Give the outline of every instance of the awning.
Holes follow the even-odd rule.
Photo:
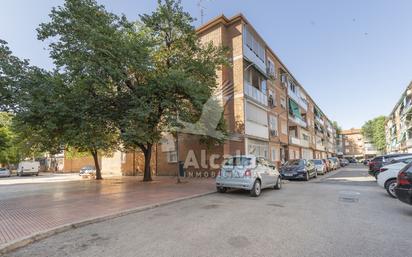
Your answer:
[[[316,106],[314,106],[314,110],[315,116],[320,117],[322,116],[322,111]]]
[[[289,106],[291,114],[296,118],[300,118],[299,119],[303,120],[298,104],[291,99],[289,99]]]

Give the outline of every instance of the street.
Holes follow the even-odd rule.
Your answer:
[[[260,198],[251,198],[247,192],[239,191],[229,192],[225,194],[214,194],[169,205],[64,232],[43,240],[11,253],[7,256],[151,256],[374,256],[409,256],[410,251],[412,208],[388,196],[367,174],[365,166],[352,164],[329,177],[321,177],[310,182],[286,181],[282,190],[264,190]]]

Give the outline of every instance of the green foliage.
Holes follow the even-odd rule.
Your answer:
[[[13,110],[16,106],[16,101],[20,94],[20,89],[22,85],[26,82],[26,74],[29,68],[27,60],[21,60],[13,55],[8,46],[6,41],[0,39],[0,111],[8,111]]]
[[[147,157],[145,167],[144,180],[151,180],[150,173],[150,154],[152,145],[160,140],[162,132],[174,132],[173,128],[181,127],[179,120],[194,122],[201,116],[203,104],[211,97],[217,85],[216,78],[216,70],[226,63],[226,49],[215,47],[211,44],[202,44],[197,36],[194,28],[190,23],[194,20],[188,13],[183,11],[180,1],[167,0],[158,2],[158,8],[151,15],[141,15],[141,19],[149,42],[151,42],[149,67],[137,90],[126,91],[123,95],[124,111],[119,112],[124,114],[119,121],[122,132],[122,138],[125,146],[132,148],[140,147]]]
[[[371,141],[376,147],[379,151],[385,151],[386,147],[385,123],[386,117],[384,116],[380,116],[378,117],[373,119],[366,122],[362,127],[362,133],[364,137],[370,139]]]
[[[339,135],[341,133],[342,129],[337,122],[338,121],[334,121],[333,120],[332,125],[335,130],[337,135]]]
[[[175,127],[183,127],[180,121],[194,122],[200,118],[203,106],[216,90],[216,70],[227,63],[226,49],[208,44],[201,43],[191,23],[193,19],[189,14],[183,11],[180,1],[167,0],[159,2],[157,10],[150,15],[141,15],[141,22],[130,22],[125,17],[112,14],[94,0],[66,0],[64,5],[52,9],[49,22],[40,24],[38,30],[38,39],[49,42],[50,55],[56,66],[56,70],[50,72],[33,67],[13,56],[4,41],[0,41],[0,76],[2,109],[13,109],[16,115],[11,125],[21,146],[33,153],[45,151],[52,153],[58,153],[63,147],[77,153],[90,153],[94,157],[97,173],[97,178],[101,178],[98,155],[114,152],[121,144],[126,148],[141,148],[145,154],[145,180],[150,180],[150,155],[152,145],[159,141],[163,132],[173,132]],[[0,135],[0,146],[6,147],[7,135],[3,130]],[[225,132],[225,125],[222,117],[217,129]]]

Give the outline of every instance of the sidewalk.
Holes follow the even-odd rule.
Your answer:
[[[99,181],[90,180],[32,184],[4,185],[0,185],[0,250],[8,245],[12,245],[22,239],[51,230],[78,223],[86,223],[96,219],[101,219],[105,216],[115,216],[129,210],[154,206],[183,198],[187,198],[216,191],[213,179],[190,179],[181,184],[176,184],[176,178],[166,177],[155,177],[153,182],[143,183],[141,177],[122,177],[120,178],[112,178]]]

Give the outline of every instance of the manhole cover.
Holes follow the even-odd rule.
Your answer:
[[[340,191],[339,194],[339,201],[345,202],[356,203],[354,202],[359,202],[360,193],[355,191]]]

